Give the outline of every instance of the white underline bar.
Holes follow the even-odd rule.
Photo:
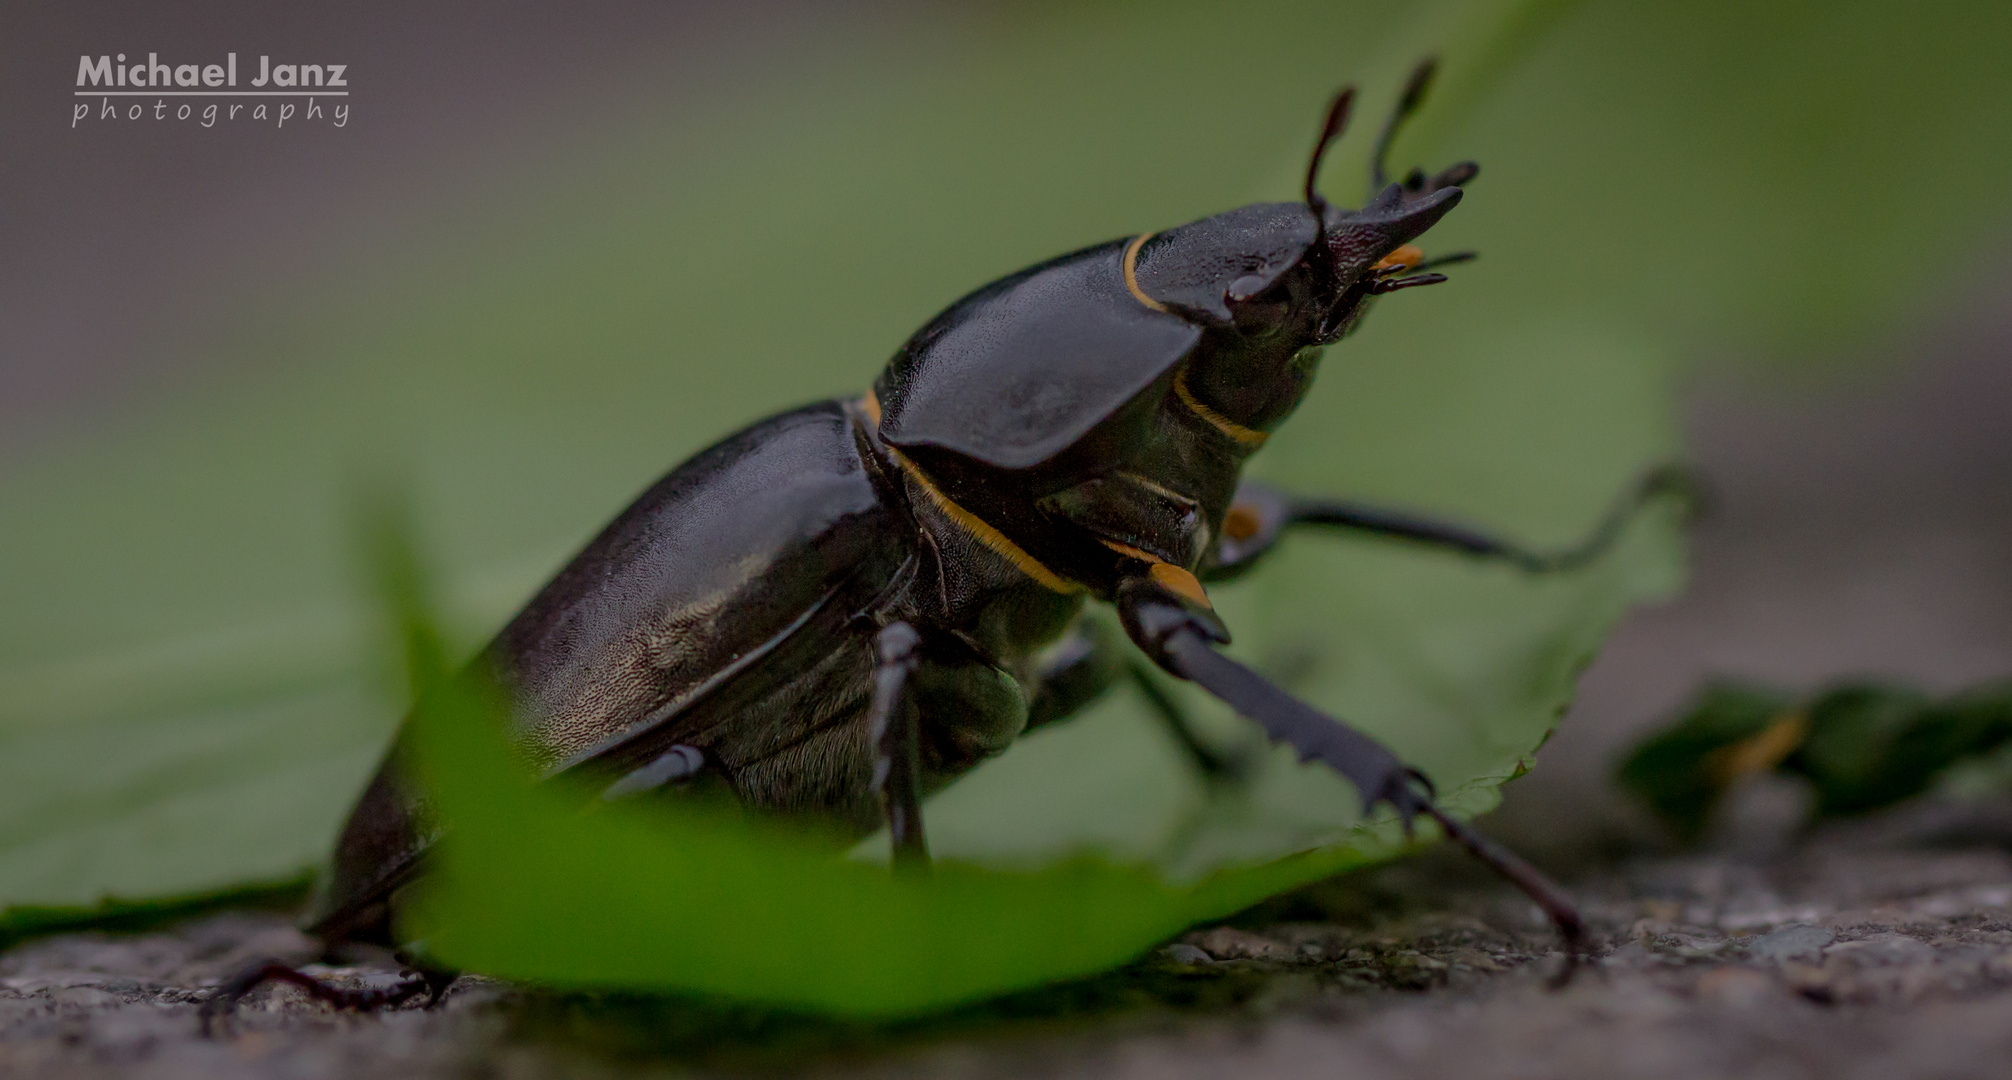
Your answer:
[[[237,91],[76,91],[72,96],[152,96],[156,97],[177,96],[348,96],[348,91],[243,92]]]

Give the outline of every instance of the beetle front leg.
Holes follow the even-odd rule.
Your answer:
[[[892,844],[892,862],[898,872],[926,869],[929,859],[920,810],[919,734],[915,708],[905,691],[920,660],[921,635],[907,622],[896,622],[882,628],[874,638],[876,664],[868,722],[869,737],[876,751],[872,787],[884,800]]]
[[[1509,564],[1529,573],[1553,573],[1577,569],[1590,563],[1614,547],[1634,513],[1660,498],[1678,498],[1694,509],[1703,502],[1702,486],[1695,474],[1680,465],[1664,465],[1647,472],[1611,506],[1603,518],[1581,541],[1562,549],[1542,552],[1470,527],[1352,501],[1296,496],[1251,480],[1240,485],[1232,502],[1214,558],[1200,570],[1203,580],[1226,580],[1244,572],[1273,547],[1289,526],[1313,525],[1372,534]]]
[[[1417,814],[1432,818],[1449,838],[1515,885],[1546,913],[1564,940],[1568,959],[1559,979],[1567,978],[1584,946],[1584,923],[1570,899],[1541,872],[1435,806],[1430,781],[1373,739],[1301,701],[1242,664],[1218,651],[1217,646],[1229,642],[1228,631],[1202,597],[1200,585],[1174,568],[1161,566],[1153,576],[1132,577],[1121,584],[1114,597],[1128,635],[1149,657],[1172,674],[1194,682],[1261,726],[1273,741],[1293,746],[1302,760],[1318,760],[1345,776],[1363,798],[1365,813],[1386,802],[1396,810],[1408,834]]]

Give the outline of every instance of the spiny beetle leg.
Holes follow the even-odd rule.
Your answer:
[[[1206,783],[1229,783],[1243,778],[1250,763],[1243,756],[1220,753],[1197,733],[1188,717],[1155,680],[1146,666],[1125,655],[1122,645],[1095,620],[1079,618],[1061,640],[1044,652],[1037,668],[1026,728],[1027,732],[1071,717],[1100,696],[1122,677],[1131,681]]]
[[[228,1015],[240,1000],[265,982],[280,982],[299,987],[315,999],[342,1010],[367,1011],[395,1007],[423,993],[428,994],[427,1008],[434,1006],[457,975],[450,972],[424,971],[394,986],[375,989],[355,989],[340,987],[305,973],[277,959],[266,959],[249,966],[227,981],[203,1001],[199,1009],[200,1032],[204,1038],[212,1037],[215,1018]]]
[[[926,869],[929,859],[920,810],[919,746],[915,709],[906,694],[907,683],[920,660],[921,634],[906,622],[894,622],[881,629],[875,636],[876,661],[868,729],[876,751],[873,787],[884,799],[891,837],[893,866],[901,873]]]
[[[1190,628],[1177,628],[1164,639],[1160,649],[1168,669],[1193,681],[1263,727],[1273,741],[1292,746],[1303,760],[1317,760],[1345,776],[1362,795],[1366,812],[1385,802],[1394,808],[1408,831],[1415,816],[1424,811],[1428,801],[1401,760],[1373,740],[1304,703],[1245,666],[1217,651],[1214,645]]]
[[[1434,820],[1448,837],[1524,892],[1547,915],[1562,937],[1568,959],[1558,978],[1559,985],[1570,976],[1585,945],[1583,920],[1563,891],[1526,862],[1445,813],[1432,803],[1430,782],[1374,740],[1296,698],[1216,649],[1229,638],[1218,617],[1149,579],[1137,578],[1121,584],[1116,598],[1126,630],[1144,652],[1171,673],[1194,682],[1261,726],[1272,740],[1295,748],[1302,760],[1317,760],[1347,777],[1363,798],[1365,813],[1384,803],[1392,805],[1409,835],[1415,817],[1422,814]]]
[[[1253,763],[1247,756],[1225,754],[1207,744],[1194,729],[1192,722],[1180,706],[1156,681],[1144,664],[1127,663],[1127,674],[1203,780],[1211,784],[1233,784],[1247,778]]]

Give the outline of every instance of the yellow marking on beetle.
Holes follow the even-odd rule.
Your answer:
[[[1175,506],[1193,505],[1195,501],[1185,495],[1164,486],[1136,473],[1121,471],[1113,474],[1113,479],[1121,479],[1140,488],[1157,495]],[[1209,525],[1204,521],[1197,524],[1200,530],[1199,547],[1207,548],[1209,532]]]
[[[868,388],[864,395],[858,400],[858,404],[869,420],[871,426],[877,429],[880,424],[882,412],[876,393],[872,388]]]
[[[1177,504],[1193,502],[1188,497],[1136,473],[1128,472],[1119,472],[1113,475],[1157,495],[1171,502]]]
[[[1175,377],[1174,388],[1179,399],[1195,414],[1233,440],[1254,450],[1268,440],[1268,433],[1240,425],[1203,404],[1197,399],[1188,385],[1186,369],[1182,369]]]
[[[1405,244],[1394,250],[1373,266],[1372,270],[1383,270],[1395,266],[1401,266],[1408,270],[1424,262],[1424,252],[1415,245]]]
[[[1130,242],[1124,253],[1122,263],[1123,277],[1128,290],[1141,304],[1158,311],[1168,312],[1169,308],[1146,294],[1138,283],[1136,275],[1136,264],[1141,248],[1156,233],[1147,233],[1139,236]]]
[[[1086,591],[1085,586],[1061,577],[1025,551],[994,527],[951,499],[916,465],[893,447],[885,447],[925,495],[938,509],[982,544],[1008,560],[1011,564],[1051,591],[1067,595]]]
[[[1152,565],[1150,573],[1153,580],[1168,590],[1213,611],[1210,601],[1198,579],[1184,568],[1168,563],[1161,562]]]
[[[1164,561],[1159,557],[1141,549],[1106,538],[1098,537],[1098,541],[1108,548],[1119,553],[1142,562],[1151,563],[1159,563]]]
[[[1262,517],[1257,510],[1246,504],[1233,504],[1226,514],[1222,528],[1223,535],[1235,541],[1245,541],[1258,534],[1262,526]]]
[[[1205,608],[1213,610],[1212,604],[1199,580],[1189,571],[1138,548],[1099,536],[1099,542],[1111,550],[1148,564],[1150,577],[1161,586]]]

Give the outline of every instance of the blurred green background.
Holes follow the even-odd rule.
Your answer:
[[[1444,55],[1445,79],[1396,159],[1433,166],[1472,157],[1484,171],[1432,247],[1482,251],[1448,286],[1393,298],[1328,359],[1314,397],[1255,465],[1266,478],[1458,515],[1542,543],[1568,540],[1645,464],[1680,452],[1676,387],[1698,360],[1804,367],[1948,310],[1947,290],[2005,236],[2012,16],[1996,4],[1441,4],[801,6],[392,11],[281,17],[223,8],[168,23],[143,11],[23,14],[7,120],[10,247],[0,511],[0,905],[89,906],[102,898],[183,896],[295,877],[314,864],[398,719],[402,694],[353,557],[355,494],[389,482],[409,492],[460,645],[471,649],[628,498],[669,465],[746,421],[817,396],[856,393],[912,328],[968,288],[1056,252],[1292,193],[1324,97],[1344,80],[1362,86],[1357,128],[1325,173],[1333,198],[1356,200],[1373,127],[1418,56]],[[1362,543],[1296,541],[1265,575],[1222,596],[1246,656],[1389,740],[1477,813],[1548,732],[1597,642],[1628,604],[1675,588],[1679,559],[1671,521],[1654,520],[1596,571],[1551,584]],[[1032,741],[930,805],[939,850],[1021,866],[1087,847],[1183,880],[1355,837],[1346,786],[1277,758],[1247,801],[1226,807],[1194,788],[1130,702],[1115,699],[1072,730]],[[352,128],[198,130],[168,123],[66,127],[76,55],[171,48],[352,58]],[[1212,717],[1226,742],[1249,737],[1230,717]]]

